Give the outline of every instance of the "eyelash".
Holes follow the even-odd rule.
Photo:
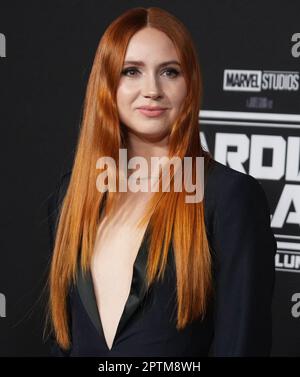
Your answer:
[[[131,71],[138,72],[138,69],[134,67],[131,67],[127,68],[123,70],[122,69],[122,74],[126,76],[127,76],[127,73]],[[163,72],[169,72],[167,71],[175,73],[176,77],[180,74],[180,72],[174,68],[168,68]],[[134,75],[130,75],[127,77],[134,77]]]

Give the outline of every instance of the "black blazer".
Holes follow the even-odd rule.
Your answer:
[[[276,242],[270,227],[270,211],[266,196],[259,182],[251,176],[241,173],[214,161],[214,165],[208,174],[204,192],[205,218],[208,238],[212,253],[215,296],[204,319],[196,320],[180,331],[176,331],[176,277],[173,250],[170,245],[168,262],[164,280],[153,284],[147,292],[145,288],[145,276],[149,234],[147,229],[134,264],[132,281],[129,294],[117,330],[111,350],[107,346],[98,312],[91,273],[84,277],[79,270],[79,283],[70,289],[68,299],[68,312],[72,343],[70,350],[62,351],[51,334],[51,348],[53,356],[95,356],[102,357],[142,356],[146,357],[171,356],[177,357],[184,356],[269,356],[272,342],[272,330],[271,307],[275,276],[274,259],[276,251]],[[50,248],[53,248],[58,210],[66,191],[70,176],[70,171],[62,177],[56,191],[50,197],[48,211],[50,238]]]

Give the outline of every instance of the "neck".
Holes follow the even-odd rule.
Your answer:
[[[161,157],[168,157],[169,149],[168,141],[169,139],[169,135],[161,139],[154,141],[149,141],[149,139],[139,137],[135,134],[129,133],[127,140],[127,159],[128,157],[127,166],[129,160],[134,157],[142,157],[146,160],[148,169],[146,170],[141,166],[139,170],[141,175],[140,179],[145,179],[158,178],[158,173],[155,168],[156,164],[154,159],[152,164],[150,159],[153,157],[163,158]],[[128,169],[128,175],[137,170],[135,169]],[[156,171],[151,171],[153,167]]]

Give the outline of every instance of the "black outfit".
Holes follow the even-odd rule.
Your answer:
[[[173,249],[170,245],[167,268],[163,282],[155,282],[147,292],[145,286],[145,272],[147,256],[148,227],[134,263],[132,281],[129,295],[120,320],[111,350],[107,346],[97,308],[92,279],[90,271],[86,278],[79,272],[79,283],[70,289],[68,300],[68,312],[71,331],[72,345],[69,351],[63,351],[52,336],[52,355],[57,356],[95,356],[102,357],[142,356],[147,357],[172,356],[176,357],[191,356],[270,356],[272,336],[271,306],[275,276],[274,259],[276,251],[276,242],[270,227],[270,211],[266,196],[259,182],[251,176],[236,171],[213,160],[214,164],[208,174],[204,192],[205,220],[209,242],[212,250],[213,272],[215,295],[204,320],[197,319],[180,331],[176,331],[176,279]],[[49,202],[49,224],[52,249],[58,209],[66,191],[70,176],[70,172],[63,176],[59,185]]]

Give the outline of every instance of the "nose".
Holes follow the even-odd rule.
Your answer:
[[[158,98],[162,96],[162,92],[159,83],[156,81],[158,81],[155,76],[156,75],[149,75],[149,76],[144,78],[143,86],[142,91],[144,97],[147,98]]]

